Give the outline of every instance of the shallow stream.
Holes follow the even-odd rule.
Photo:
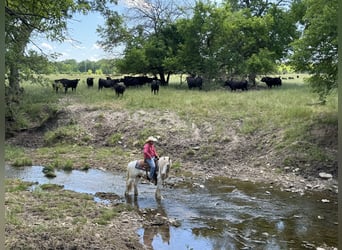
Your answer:
[[[189,188],[166,188],[162,190],[163,199],[159,203],[154,198],[155,186],[139,184],[139,195],[136,205],[140,208],[154,208],[162,215],[182,223],[179,227],[164,225],[147,229],[142,228],[137,231],[142,243],[155,249],[200,249],[267,249],[271,250],[284,249],[315,249],[321,246],[337,247],[338,239],[338,232],[337,197],[327,193],[318,192],[310,194],[302,195],[295,193],[283,192],[269,186],[223,178],[216,178]],[[94,194],[98,192],[114,193],[123,197],[125,185],[125,175],[92,169],[85,171],[74,170],[70,172],[57,171],[57,177],[52,179],[46,178],[42,172],[43,167],[37,166],[17,168],[5,166],[6,178],[19,178],[23,180],[36,182],[40,184],[49,183],[63,185],[65,189],[72,190],[78,192]]]

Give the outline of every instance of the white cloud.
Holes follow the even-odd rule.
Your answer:
[[[95,43],[92,45],[92,49],[95,50],[100,50],[101,48],[101,46],[99,44]]]
[[[45,42],[44,41],[41,45],[42,48],[45,49],[49,50],[53,50],[53,46],[52,45]]]
[[[137,8],[143,10],[150,10],[152,7],[153,6],[149,3],[143,0],[126,0],[124,1],[127,6],[133,8]]]
[[[77,48],[75,49],[79,49],[82,50],[87,48],[84,46],[73,44],[73,47]]]

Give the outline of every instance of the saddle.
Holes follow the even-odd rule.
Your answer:
[[[150,180],[148,172],[149,172],[150,168],[149,164],[144,160],[143,159],[141,160],[137,160],[135,167],[136,168],[142,170],[144,170],[146,173],[146,179],[149,180]],[[157,179],[157,173],[159,169],[158,161],[159,160],[155,159],[155,163],[156,167],[154,177],[156,181]]]
[[[148,171],[150,170],[150,165],[149,167],[148,163],[143,160],[137,160],[137,162],[135,166],[135,168]]]

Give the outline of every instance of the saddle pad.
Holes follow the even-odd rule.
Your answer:
[[[142,170],[147,170],[146,166],[148,165],[144,164],[144,161],[142,160],[137,160],[136,163],[135,168]]]

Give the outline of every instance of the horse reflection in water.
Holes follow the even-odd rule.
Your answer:
[[[138,201],[136,196],[132,197],[131,196],[127,196],[125,201],[135,207],[140,214],[146,218],[147,217],[146,221],[143,227],[144,231],[143,238],[143,244],[149,249],[153,249],[152,244],[155,238],[160,237],[163,243],[169,245],[170,243],[170,223],[166,212],[160,201],[161,200],[157,200],[157,205],[158,205],[156,209],[147,209],[148,213],[144,212],[139,209]]]

